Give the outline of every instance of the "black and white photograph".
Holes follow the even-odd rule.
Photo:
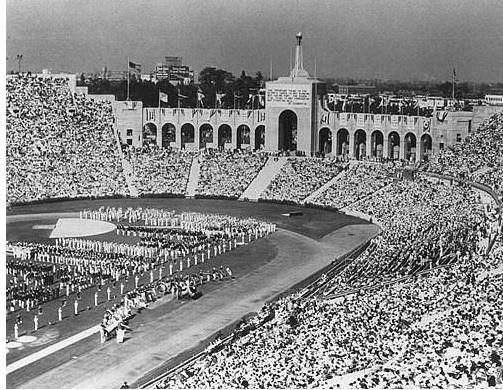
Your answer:
[[[503,0],[5,0],[0,11],[5,72],[0,84],[2,173],[4,270],[1,274],[6,348],[2,389],[503,389]]]

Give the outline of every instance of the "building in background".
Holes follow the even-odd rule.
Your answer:
[[[503,106],[503,95],[494,95],[490,94],[492,95],[486,95],[485,97],[485,101],[488,105]]]
[[[338,85],[338,93],[347,95],[350,94],[374,94],[376,91],[376,86],[358,84],[360,85]]]
[[[168,79],[170,83],[175,85],[182,84],[188,85],[194,82],[194,72],[188,65],[183,65],[183,61],[182,57],[172,57],[166,56],[163,63],[158,63],[155,67],[154,71],[153,78],[159,80]]]

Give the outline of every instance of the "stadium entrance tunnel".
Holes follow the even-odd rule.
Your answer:
[[[157,136],[157,126],[153,123],[149,122],[144,125],[143,128],[142,136],[143,140],[143,145],[149,145],[153,144],[154,145],[156,144]]]
[[[187,123],[182,126],[181,131],[181,140],[182,146],[183,148],[186,144],[190,144],[194,143],[195,130],[193,125],[188,123]]]
[[[416,159],[416,136],[411,133],[407,133],[405,137],[405,159],[408,161],[415,161]]]
[[[240,125],[237,129],[237,148],[239,149],[243,149],[247,148],[250,144],[250,128],[246,125]]]
[[[337,155],[345,155],[349,154],[349,133],[347,129],[340,129],[337,133]]]
[[[332,152],[332,133],[330,129],[325,127],[320,130],[319,135],[319,151],[325,154],[328,154]]]
[[[170,123],[167,123],[163,125],[162,130],[162,139],[161,143],[163,148],[168,148],[172,145],[170,144],[176,142],[176,129],[174,124]]]
[[[371,138],[371,157],[375,157],[379,158],[383,157],[383,135],[381,131],[377,130],[372,133]]]
[[[428,134],[424,134],[421,136],[420,149],[420,156],[421,160],[428,161],[430,154],[431,156],[432,150],[432,139],[430,135]]]
[[[232,141],[232,130],[230,126],[226,124],[222,124],[218,129],[218,146],[224,148],[226,143],[231,143]]]
[[[259,125],[255,130],[255,149],[258,150],[262,149],[265,145],[265,126],[263,125]]]
[[[361,129],[360,129],[355,132],[354,139],[354,156],[356,156],[358,160],[365,158],[366,154],[366,148],[367,136],[365,131]]]
[[[285,110],[280,114],[279,119],[279,132],[278,149],[288,151],[297,151],[297,122],[298,124],[297,115],[293,111],[289,110]]]
[[[203,124],[200,128],[200,141],[199,148],[202,149],[206,148],[208,144],[212,144],[213,142],[213,128],[211,125],[207,124]]]
[[[388,145],[389,155],[388,157],[392,159],[399,159],[400,157],[400,137],[398,133],[394,131],[389,134],[388,139],[389,147]]]

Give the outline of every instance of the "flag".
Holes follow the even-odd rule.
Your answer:
[[[203,107],[204,107],[203,102],[203,100],[205,96],[202,92],[203,91],[199,90],[197,91],[197,95],[198,103]]]
[[[222,105],[222,100],[225,95],[226,94],[220,93],[216,93],[216,103],[217,107],[221,107]]]
[[[141,64],[138,64],[131,61],[129,61],[129,69],[134,71],[138,73],[141,73]]]
[[[260,95],[259,98],[259,108],[264,108],[265,106],[265,97],[264,95]]]
[[[160,91],[159,94],[159,100],[165,103],[168,103],[168,94],[165,93]]]

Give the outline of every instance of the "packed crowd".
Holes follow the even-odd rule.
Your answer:
[[[289,158],[288,162],[284,165],[268,187],[261,196],[263,199],[295,202],[299,203],[330,180],[339,174],[343,168],[343,164],[336,159],[326,158]]]
[[[242,194],[257,175],[266,162],[268,157],[265,153],[256,153],[237,150],[233,151],[226,150],[222,151],[217,151],[212,149],[208,149],[201,154],[199,158],[200,164],[200,174],[196,194],[204,196],[223,196],[233,198],[238,198]]]
[[[467,180],[473,180],[489,186],[498,191],[500,196],[503,196],[502,190],[503,176],[503,113],[499,113],[494,115],[485,121],[477,130],[472,133],[462,142],[442,151],[437,155],[433,159],[425,168],[430,171],[444,174]]]
[[[328,206],[332,208],[341,209],[370,195],[392,182],[395,174],[395,167],[393,162],[387,163],[372,163],[368,164],[362,163],[354,165],[344,172],[334,184],[321,193],[309,203],[319,205]]]
[[[281,299],[265,309],[261,316],[270,319],[261,326],[242,334],[232,342],[211,351],[184,372],[169,377],[158,384],[158,388],[311,388],[317,387],[396,388],[444,388],[487,387],[500,383],[503,352],[503,282],[502,277],[503,243],[501,239],[490,254],[480,253],[474,248],[464,251],[451,267],[438,267],[425,274],[418,274],[401,281],[374,289],[364,289],[337,299],[327,300],[318,298],[300,299],[294,294]]]
[[[357,288],[382,283],[400,277],[405,276],[458,260],[467,253],[482,250],[481,245],[487,242],[488,227],[484,210],[478,202],[478,198],[470,187],[452,186],[419,179],[413,181],[396,181],[389,185],[386,190],[372,195],[371,197],[351,205],[350,209],[359,211],[371,216],[379,221],[383,228],[382,233],[371,241],[369,248],[345,268],[346,269],[330,282],[331,293],[350,288]]]
[[[172,194],[181,195],[185,194],[187,184],[194,153],[182,150],[167,149],[152,145],[148,145],[137,149],[131,148],[125,151],[126,158],[129,160],[133,168],[134,176],[134,183],[140,194]]]
[[[34,76],[19,76],[7,79],[6,156],[7,202],[14,203],[32,201],[41,199],[109,196],[126,194],[127,190],[122,172],[120,157],[112,128],[113,120],[111,104],[107,102],[89,100],[83,96],[71,93],[65,79],[41,78]]]

